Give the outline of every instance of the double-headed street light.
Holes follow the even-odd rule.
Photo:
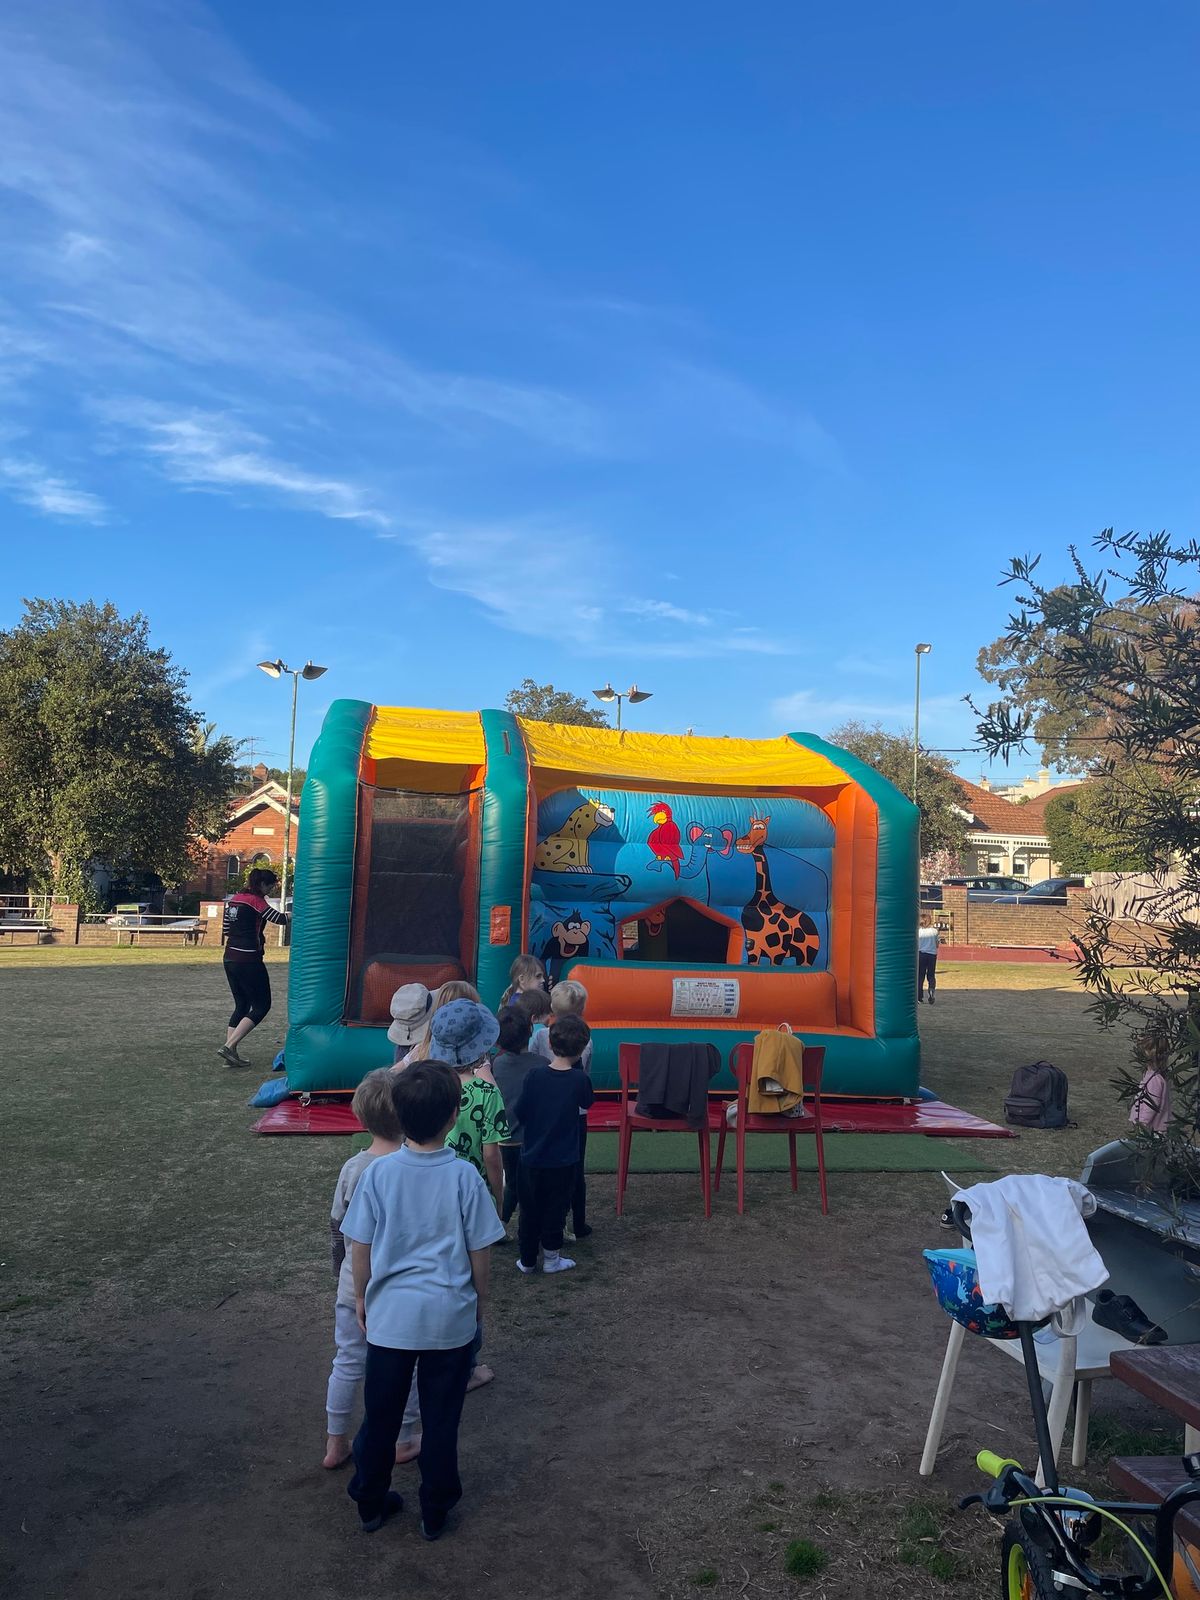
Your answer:
[[[627,699],[631,705],[639,704],[652,697],[652,691],[640,691],[634,683],[628,691],[620,692],[613,689],[609,681],[604,688],[593,691],[595,698],[606,703],[617,702],[617,731],[622,728],[622,703]]]
[[[310,659],[302,669],[291,669],[279,658],[258,663],[259,668],[271,678],[277,679],[289,674],[293,680],[285,817],[285,835],[282,866],[280,897],[280,910],[286,910],[290,859],[290,842],[292,819],[292,795],[298,686],[298,682],[301,677],[308,681],[316,680],[327,671],[327,667],[315,665]],[[279,943],[283,945],[286,931],[285,926],[280,926]]]

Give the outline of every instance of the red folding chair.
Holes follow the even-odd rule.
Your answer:
[[[621,1084],[620,1117],[618,1132],[618,1160],[616,1210],[618,1216],[623,1214],[624,1193],[628,1175],[632,1138],[634,1131],[654,1131],[675,1132],[688,1131],[685,1123],[678,1119],[660,1119],[639,1115],[635,1109],[639,1084],[640,1044],[622,1043],[619,1047],[618,1061]],[[710,1107],[704,1128],[697,1131],[701,1185],[706,1219],[712,1215],[711,1167],[711,1147],[710,1136],[723,1107]]]
[[[788,1134],[792,1192],[798,1191],[796,1140],[799,1134],[814,1135],[822,1214],[829,1211],[823,1138],[821,1099],[824,1047],[803,1047],[805,1097],[803,1114],[789,1116],[748,1112],[748,1098],[751,1081],[754,1045],[744,1041],[733,1048],[729,1064],[738,1085],[735,1137],[738,1194],[737,1209],[740,1215],[744,1210],[745,1166],[745,1140],[748,1133]],[[719,1134],[714,1189],[719,1189],[728,1124],[723,1117]]]

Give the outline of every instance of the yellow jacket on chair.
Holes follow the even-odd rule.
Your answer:
[[[749,1114],[783,1115],[789,1112],[802,1103],[804,1094],[803,1041],[792,1033],[775,1030],[763,1030],[756,1036],[747,1102]]]

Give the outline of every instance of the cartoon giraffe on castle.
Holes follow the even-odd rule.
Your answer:
[[[820,942],[818,928],[807,914],[779,900],[773,892],[765,851],[770,815],[758,817],[751,815],[747,833],[736,840],[736,850],[753,857],[756,871],[756,885],[754,897],[743,908],[741,920],[746,936],[747,963],[781,965],[791,957],[801,966],[811,966],[817,957]]]

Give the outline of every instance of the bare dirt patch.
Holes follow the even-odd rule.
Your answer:
[[[638,1175],[623,1220],[612,1215],[612,1178],[592,1179],[595,1232],[570,1276],[522,1280],[499,1248],[487,1347],[498,1381],[470,1397],[461,1440],[466,1497],[452,1538],[426,1547],[407,1513],[371,1539],[359,1534],[342,1475],[319,1469],[332,1310],[323,1221],[345,1140],[251,1140],[244,1082],[211,1055],[225,1005],[219,965],[205,961],[120,966],[0,965],[0,993],[11,1055],[3,1092],[11,1214],[2,1298],[8,1309],[0,1402],[8,1420],[0,1518],[4,1592],[15,1600],[255,1597],[259,1600],[540,1595],[661,1599],[685,1595],[986,1596],[995,1586],[996,1536],[980,1515],[951,1513],[950,1496],[976,1486],[970,1458],[981,1445],[1030,1454],[1019,1368],[978,1346],[965,1354],[943,1456],[931,1488],[915,1470],[947,1330],[928,1289],[918,1252],[939,1242],[943,1187],[935,1174],[835,1176],[830,1218],[820,1217],[811,1174],[792,1198],[784,1175],[752,1174],[745,1218],[724,1194],[706,1224],[692,1178]],[[1067,1065],[1084,1148],[1120,1127],[1106,1086],[1113,1049],[1081,1022],[1078,996],[1045,983],[1018,994],[980,987],[978,969],[943,979],[942,1001],[927,1025],[927,1079],[961,1104],[995,1115],[995,1089],[1018,1061],[1045,1053]],[[982,1151],[992,1163],[1076,1171],[1075,1145],[1039,1139]],[[1107,1384],[1096,1391],[1098,1421],[1138,1408]],[[786,1570],[797,1544],[825,1558],[807,1575]],[[1066,1062],[1061,1043],[1084,1037],[1090,1054]],[[415,1469],[402,1468],[396,1487],[415,1485]]]

